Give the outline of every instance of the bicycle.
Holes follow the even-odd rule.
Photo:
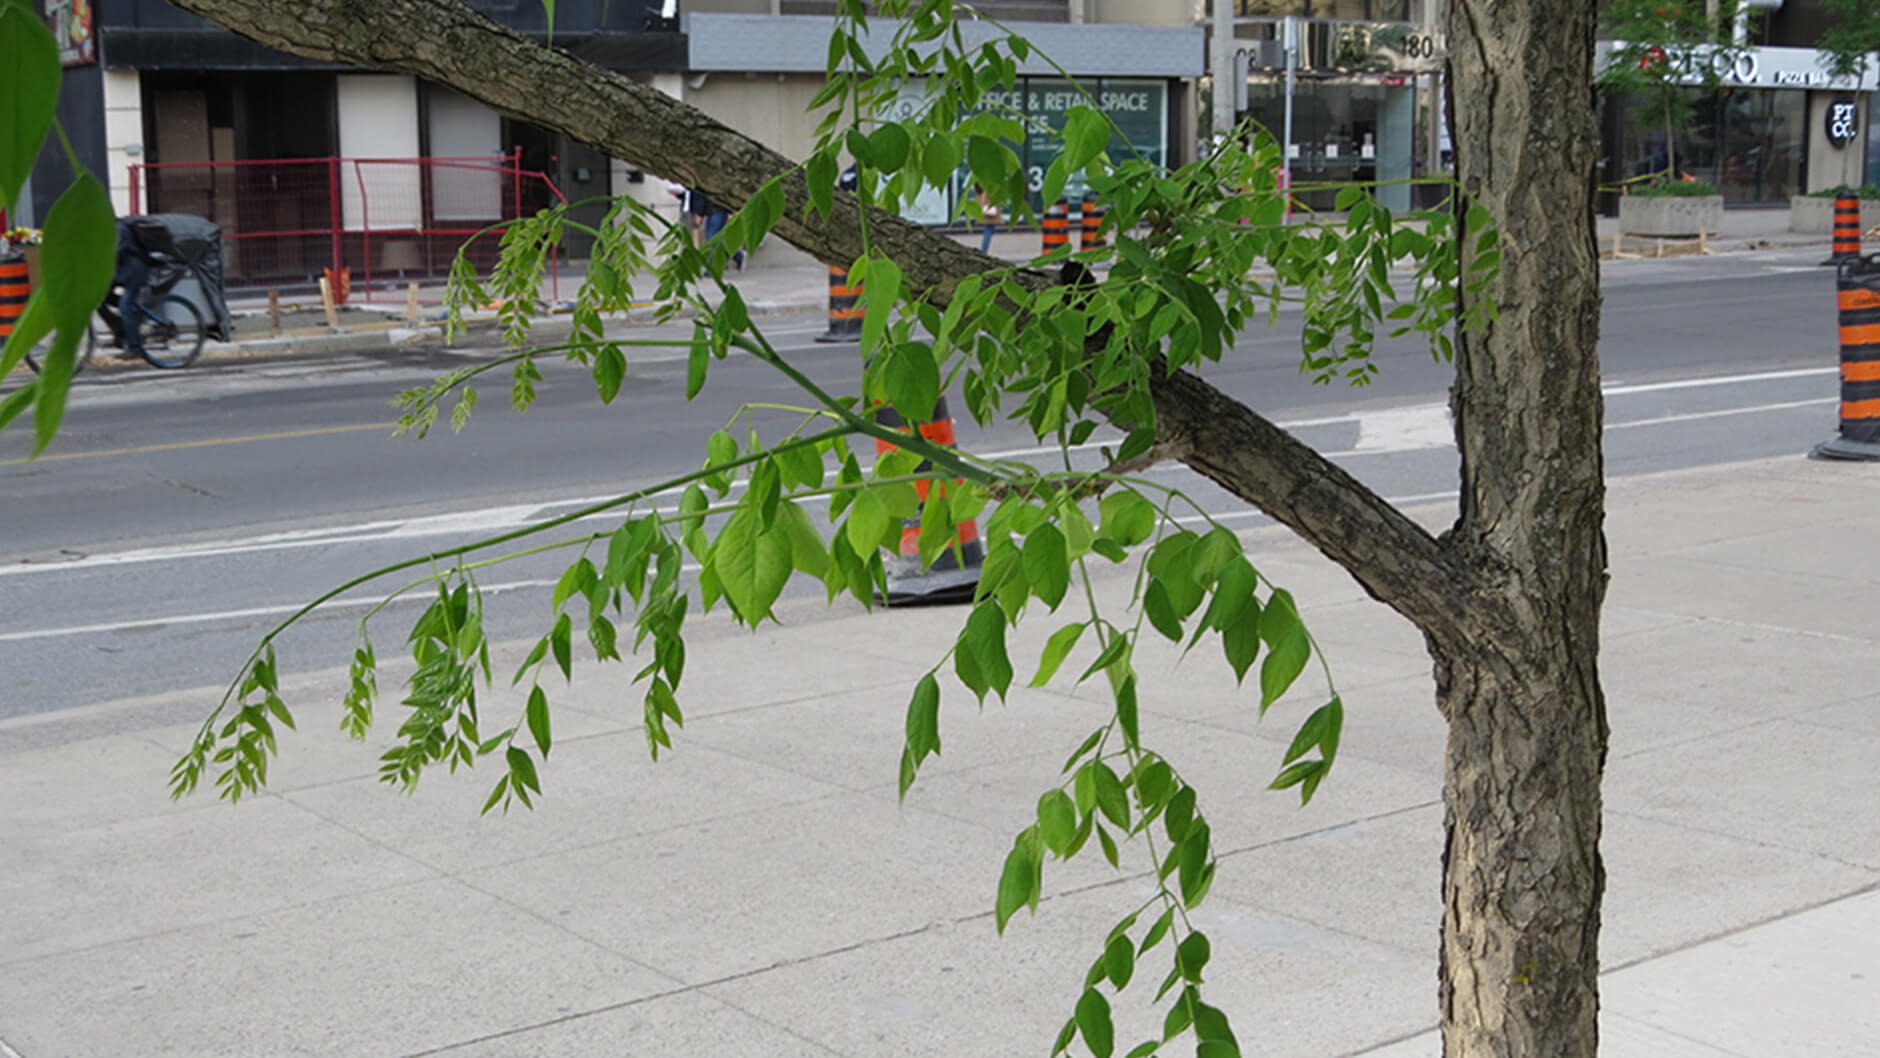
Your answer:
[[[151,366],[164,369],[183,368],[194,362],[204,345],[207,329],[200,311],[193,303],[177,295],[164,292],[175,282],[173,278],[159,289],[154,283],[136,307],[135,317],[143,342],[142,356]],[[78,352],[73,373],[81,372],[89,363],[99,343],[99,320],[103,319],[109,334],[120,347],[124,345],[119,322],[113,320],[108,311],[109,299],[93,316],[88,326],[85,342]],[[47,342],[26,353],[25,361],[34,373],[40,370],[37,356],[48,347]]]

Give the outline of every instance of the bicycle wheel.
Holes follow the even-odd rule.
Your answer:
[[[193,303],[174,295],[165,295],[147,303],[139,321],[143,336],[143,355],[148,362],[158,368],[179,368],[187,366],[197,358],[205,341],[206,329],[200,313]]]
[[[88,322],[88,329],[84,340],[78,344],[74,369],[75,375],[84,371],[94,352],[97,340],[96,329],[96,317]],[[24,359],[29,368],[36,374],[41,370],[40,360],[50,351],[54,336],[48,335],[26,352]]]

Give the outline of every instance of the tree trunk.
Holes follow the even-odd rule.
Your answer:
[[[1677,180],[1677,170],[1675,154],[1675,134],[1672,120],[1670,103],[1667,103],[1665,121],[1667,164],[1667,180]]]
[[[1592,95],[1593,5],[1539,0],[1452,0],[1450,9],[1451,117],[1458,179],[1500,228],[1501,272],[1489,289],[1499,313],[1483,330],[1459,334],[1453,404],[1462,459],[1462,514],[1442,544],[1459,567],[1482,571],[1467,606],[1469,631],[1456,637],[1424,625],[1436,666],[1439,704],[1450,724],[1445,773],[1446,831],[1441,992],[1445,1054],[1451,1058],[1589,1058],[1597,1052],[1597,935],[1604,874],[1598,850],[1606,725],[1597,667],[1599,612],[1605,585],[1600,391],[1596,347],[1599,306],[1597,255],[1591,208],[1597,141]],[[1464,241],[1465,262],[1476,256],[1476,232]]]

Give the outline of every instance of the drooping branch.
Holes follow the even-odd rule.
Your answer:
[[[827,223],[807,215],[807,185],[790,160],[660,91],[533,41],[452,0],[176,0],[179,6],[270,47],[295,54],[420,77],[454,88],[493,108],[579,140],[640,169],[704,190],[714,200],[740,205],[778,173],[791,172],[782,182],[787,207],[774,230],[780,237],[824,262],[846,264],[863,252],[860,203],[839,192]],[[1452,632],[1468,578],[1431,535],[1318,453],[1194,375],[1176,373],[1153,382],[1159,433],[1178,442],[1185,463],[1288,526],[1346,568],[1368,590],[1427,631]],[[900,263],[909,289],[940,295],[959,279],[1005,264],[894,214],[871,208],[867,230],[876,249]],[[1040,286],[1050,281],[1039,273],[1022,273],[1019,281]]]

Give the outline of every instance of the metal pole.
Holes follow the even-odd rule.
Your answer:
[[[1290,202],[1291,176],[1291,163],[1293,152],[1293,129],[1296,57],[1298,32],[1298,20],[1296,16],[1286,16],[1283,21],[1282,40],[1285,69],[1285,86],[1282,155],[1282,186],[1286,189]]]
[[[342,221],[340,209],[339,169],[340,159],[336,157],[329,157],[328,163],[331,240],[332,273],[336,283],[342,267]]]
[[[1217,141],[1226,135],[1235,125],[1234,92],[1232,81],[1234,69],[1234,0],[1213,0],[1210,69],[1212,77],[1212,129]]]
[[[1429,88],[1428,105],[1426,173],[1430,175],[1447,173],[1441,154],[1442,132],[1446,117],[1443,87],[1443,76],[1439,68],[1428,75]],[[1424,28],[1431,41],[1435,41],[1441,25],[1434,2],[1425,2],[1424,9]]]

